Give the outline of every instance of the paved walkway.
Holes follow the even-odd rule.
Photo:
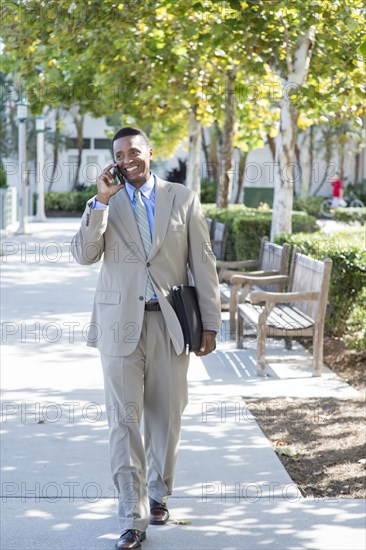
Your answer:
[[[2,277],[3,365],[2,372],[3,403],[2,472],[2,521],[1,550],[73,550],[112,549],[119,532],[116,516],[116,498],[109,473],[108,432],[98,351],[85,347],[85,336],[100,265],[80,266],[72,261],[69,244],[79,222],[74,219],[54,219],[42,224],[30,223],[31,235],[3,238]],[[193,355],[189,372],[190,386],[190,403],[185,412],[174,496],[170,499],[171,521],[166,526],[150,526],[143,550],[180,549],[232,550],[276,548],[280,549],[353,550],[365,547],[364,522],[364,500],[304,499],[290,478],[245,405],[245,397],[287,397],[328,396],[348,398],[359,394],[326,369],[322,379],[311,378],[310,357],[298,344],[291,352],[285,352],[281,343],[271,343],[269,375],[265,380],[255,377],[255,350],[252,342],[246,350],[236,350],[233,342],[226,341],[224,324],[218,350],[202,361]]]

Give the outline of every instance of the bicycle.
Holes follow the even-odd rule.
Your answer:
[[[322,215],[326,218],[332,218],[334,215],[336,209],[332,207],[332,198],[326,198],[321,203],[321,211]],[[345,204],[341,207],[358,208],[364,208],[365,206],[363,202],[355,196],[350,194],[351,195],[343,198]]]

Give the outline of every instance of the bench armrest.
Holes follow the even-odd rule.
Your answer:
[[[312,292],[308,291],[300,292],[272,292],[262,291],[253,291],[249,296],[250,301],[254,304],[262,302],[277,303],[289,303],[299,301],[305,301],[318,300],[320,296],[320,292]]]
[[[231,277],[230,282],[232,284],[241,284],[243,285],[248,283],[257,284],[261,286],[266,285],[280,284],[284,284],[289,282],[289,277],[285,275],[277,275],[275,274],[267,276],[268,275],[263,275],[265,274],[257,276],[254,271],[252,276],[249,272],[249,274],[236,274]]]

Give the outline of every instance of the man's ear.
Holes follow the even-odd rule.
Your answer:
[[[153,155],[153,151],[151,147],[149,150],[149,156],[151,159]]]

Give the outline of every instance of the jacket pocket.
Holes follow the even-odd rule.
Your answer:
[[[120,304],[121,296],[120,292],[110,291],[97,291],[96,293],[95,300],[97,303],[108,304],[116,305]]]

